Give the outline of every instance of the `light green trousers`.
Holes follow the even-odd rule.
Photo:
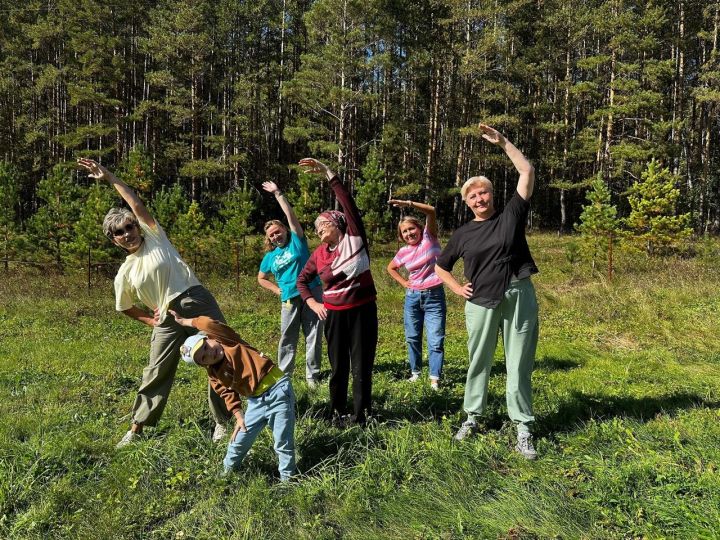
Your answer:
[[[501,303],[497,307],[490,309],[469,302],[465,304],[466,323],[468,334],[469,365],[464,396],[464,409],[469,419],[474,420],[482,413],[486,406],[489,380],[497,342],[498,330],[502,330],[507,374],[506,395],[508,414],[519,432],[528,432],[533,422],[531,378],[538,338],[538,309],[535,290],[529,277],[509,284]]]
[[[162,324],[154,327],[152,332],[149,364],[144,368],[142,381],[132,408],[132,423],[155,426],[164,411],[172,386],[180,357],[180,347],[188,336],[195,334],[197,330],[178,325],[172,316],[168,314]],[[193,286],[171,302],[170,307],[182,317],[189,318],[205,315],[224,322],[224,317],[214,297],[203,286]],[[208,400],[211,413],[216,423],[224,423],[229,417],[224,400],[212,390],[208,381]]]

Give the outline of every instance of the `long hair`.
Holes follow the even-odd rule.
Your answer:
[[[281,227],[288,231],[287,227],[284,223],[279,220],[270,220],[265,223],[263,228],[264,232],[266,233],[269,228],[276,225]],[[265,234],[264,241],[264,248],[266,252],[272,251],[275,247],[273,243],[270,241],[269,237]]]

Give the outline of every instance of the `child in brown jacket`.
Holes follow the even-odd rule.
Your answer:
[[[236,425],[223,463],[226,472],[237,469],[265,424],[269,426],[273,433],[275,451],[278,456],[280,479],[286,482],[296,471],[294,435],[295,415],[295,398],[289,376],[283,373],[269,358],[247,343],[230,327],[218,321],[203,316],[190,319],[183,318],[170,311],[179,325],[196,328],[200,332],[189,337],[181,347],[181,357],[186,362],[204,367],[207,371],[211,387],[224,399],[228,409],[235,417]],[[240,396],[247,397],[247,410],[243,414]]]

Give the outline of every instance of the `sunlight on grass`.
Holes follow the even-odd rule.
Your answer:
[[[300,365],[293,378],[298,401],[297,445],[300,476],[289,485],[279,485],[270,434],[263,432],[238,475],[219,476],[224,448],[211,443],[204,372],[181,364],[166,412],[156,429],[134,446],[116,452],[114,444],[128,427],[130,406],[148,355],[149,330],[114,312],[111,280],[97,275],[88,294],[84,275],[49,276],[11,271],[0,284],[0,332],[3,350],[0,362],[0,538],[388,538],[545,538],[712,537],[720,520],[720,411],[720,335],[717,330],[720,296],[717,286],[717,246],[702,244],[695,259],[636,259],[619,252],[614,281],[567,262],[563,237],[533,233],[529,241],[542,272],[535,279],[541,311],[541,334],[534,377],[538,462],[526,462],[512,451],[514,436],[506,413],[504,361],[499,347],[482,434],[459,445],[451,438],[460,423],[467,356],[462,300],[449,297],[446,366],[440,392],[432,393],[426,380],[409,384],[402,321],[403,292],[384,273],[385,259],[375,256],[373,269],[379,291],[381,337],[375,367],[373,394],[378,418],[366,429],[337,430],[320,419],[328,400],[327,386],[308,391]],[[249,341],[274,357],[279,333],[278,301],[258,287],[251,271],[236,290],[233,277],[205,276],[230,322]]]

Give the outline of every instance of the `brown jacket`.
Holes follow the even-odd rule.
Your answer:
[[[256,349],[247,343],[230,327],[218,321],[205,316],[201,316],[193,319],[192,323],[195,328],[207,334],[209,338],[216,340],[222,344],[225,354],[222,361],[212,366],[206,366],[211,386],[225,401],[229,412],[233,413],[237,410],[241,410],[241,401],[239,395],[247,397],[252,395],[263,378],[274,366],[273,362]]]

